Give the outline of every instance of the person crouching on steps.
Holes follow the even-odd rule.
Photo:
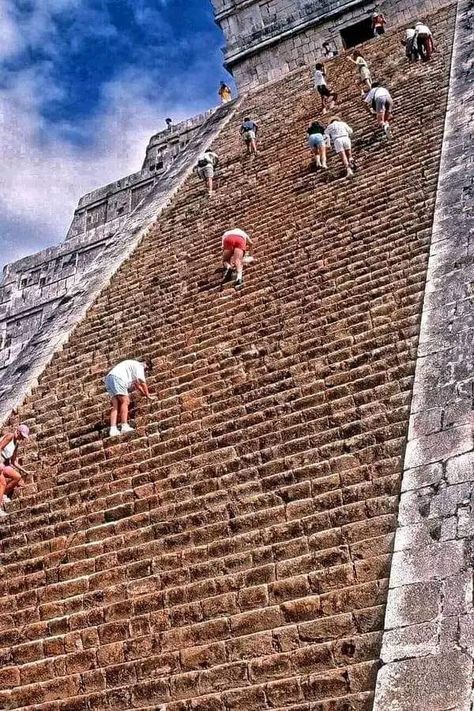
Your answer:
[[[18,449],[21,442],[29,438],[29,430],[28,426],[24,424],[20,424],[13,433],[5,434],[0,440],[0,516],[6,516],[4,505],[16,488],[22,488],[25,484],[21,474],[26,475],[30,474],[17,463]]]
[[[332,108],[337,100],[337,94],[330,89],[327,85],[326,74],[323,64],[318,63],[315,65],[314,82],[317,91],[321,98],[322,112],[324,115],[328,110]]]
[[[252,246],[252,241],[248,234],[239,228],[235,228],[225,232],[222,237],[222,244],[224,272],[222,281],[222,285],[232,279],[233,267],[236,271],[236,280],[234,286],[237,290],[243,288],[243,260],[247,247],[247,243]]]
[[[198,161],[195,168],[198,175],[206,184],[209,196],[212,196],[213,192],[213,182],[215,171],[217,168],[219,160],[217,155],[209,149],[199,156]]]
[[[355,165],[352,159],[351,137],[353,133],[352,128],[346,123],[341,120],[338,116],[333,116],[324,133],[330,140],[336,153],[340,155],[341,159],[346,170],[346,175],[351,178]]]
[[[326,144],[327,140],[324,135],[325,127],[317,121],[313,121],[307,130],[308,136],[308,142],[314,156],[316,166],[320,168],[327,169],[326,156]]]
[[[136,390],[150,400],[155,399],[149,392],[145,377],[145,369],[150,373],[151,367],[146,363],[134,360],[125,360],[120,362],[112,368],[105,378],[105,385],[107,392],[112,399],[112,407],[110,415],[110,426],[109,435],[112,437],[127,433],[132,432],[133,428],[128,424],[128,412],[130,399],[129,392]],[[117,421],[119,421],[120,431],[117,425]]]
[[[377,82],[374,82],[371,89],[364,100],[372,111],[376,113],[377,120],[387,138],[392,136],[389,122],[392,116],[393,100],[388,90]]]

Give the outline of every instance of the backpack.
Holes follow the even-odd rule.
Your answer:
[[[203,156],[198,159],[198,164],[197,162],[198,167],[202,168],[205,167],[210,164],[210,161],[205,157]]]

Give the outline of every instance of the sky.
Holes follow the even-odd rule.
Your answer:
[[[222,65],[223,36],[213,20],[210,0],[0,0],[0,266],[64,240],[80,195],[140,169],[149,137],[165,127],[164,119],[169,116],[175,121],[195,115],[217,104],[217,90],[220,79],[230,80]]]

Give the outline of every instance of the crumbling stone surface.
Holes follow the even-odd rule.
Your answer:
[[[245,98],[213,144],[223,163],[211,201],[195,176],[185,181],[152,230],[130,254],[45,371],[17,415],[31,424],[35,437],[23,463],[35,473],[1,522],[0,706],[31,711],[154,709],[181,711],[370,711],[374,698],[406,434],[443,131],[454,14],[453,7],[429,17],[439,49],[431,65],[407,67],[396,34],[370,43],[363,49],[382,80],[390,81],[397,107],[396,139],[386,142],[361,103],[353,66],[338,58],[332,66],[343,115],[355,129],[354,150],[360,168],[352,181],[342,179],[338,156],[330,155],[328,174],[310,172],[305,130],[319,103],[307,68]],[[106,437],[108,405],[102,380],[110,365],[127,356],[152,358],[155,369],[149,382],[158,399],[133,404],[134,433],[116,440]],[[246,229],[255,239],[255,262],[247,268],[244,292],[220,288],[221,233],[234,224]],[[261,124],[261,155],[247,160],[237,129],[247,113]],[[434,649],[431,612],[410,642],[413,649]],[[457,542],[450,540],[457,581],[465,581]],[[440,561],[443,531],[434,524],[430,545]],[[397,665],[403,637],[394,626],[392,657]],[[438,475],[435,462],[420,481],[432,487]],[[464,652],[458,652],[461,670],[452,674],[453,686],[463,674]],[[442,582],[433,576],[429,602]],[[460,583],[453,609],[463,604]],[[446,625],[444,638],[456,634]],[[466,626],[466,645],[473,644]]]
[[[474,180],[474,163],[466,159],[474,128],[472,109],[474,97],[474,61],[470,44],[474,28],[474,9],[471,2],[463,0],[458,7],[445,132],[416,368],[397,529],[391,573],[382,650],[383,666],[378,675],[375,711],[472,709],[474,616],[472,576],[474,527],[474,451],[472,435],[473,371],[472,250],[472,187]]]

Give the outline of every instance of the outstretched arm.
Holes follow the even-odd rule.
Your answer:
[[[145,381],[139,380],[137,380],[135,384],[135,389],[137,390],[148,399],[153,399],[153,397],[150,393],[147,385]]]

